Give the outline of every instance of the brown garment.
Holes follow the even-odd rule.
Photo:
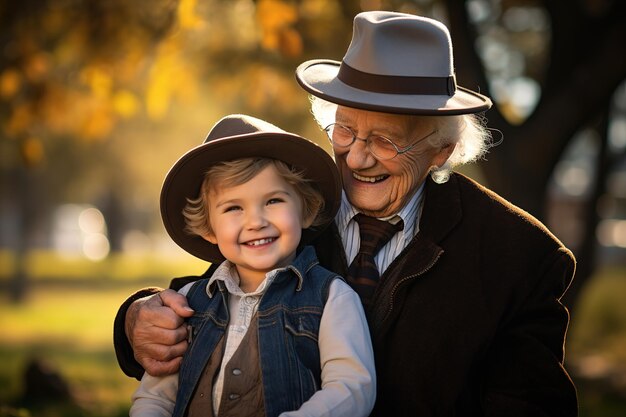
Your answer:
[[[214,417],[213,413],[212,398],[213,382],[219,370],[224,350],[224,344],[225,338],[222,337],[210,357],[207,363],[200,379],[193,395],[190,400],[187,415],[189,417]]]
[[[255,315],[249,328],[241,343],[224,369],[224,382],[222,396],[218,413],[220,417],[232,416],[243,417],[264,417],[265,413],[258,347],[258,321]],[[224,352],[224,344],[225,338],[222,338],[211,355],[189,404],[188,417],[214,417],[212,402],[213,383],[219,371]]]

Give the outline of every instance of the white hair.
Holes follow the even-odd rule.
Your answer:
[[[405,115],[413,120],[415,125],[426,123],[434,124],[438,134],[432,136],[428,141],[431,146],[438,148],[450,144],[456,144],[454,151],[445,163],[440,167],[431,170],[430,175],[436,183],[443,183],[447,181],[454,167],[481,159],[492,145],[491,138],[491,133],[486,126],[486,120],[483,116],[475,114],[465,114],[450,116],[435,116]],[[311,95],[311,111],[318,125],[323,128],[334,122],[338,105]]]

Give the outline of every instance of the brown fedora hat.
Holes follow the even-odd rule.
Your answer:
[[[249,157],[265,157],[280,160],[304,172],[305,176],[314,181],[324,198],[323,216],[331,221],[339,208],[341,193],[341,182],[335,163],[329,154],[313,142],[294,134],[285,131],[267,122],[250,116],[238,114],[224,117],[215,124],[202,144],[185,153],[172,167],[166,176],[161,190],[160,205],[162,219],[166,230],[175,243],[190,254],[210,262],[222,262],[224,258],[217,246],[196,235],[189,234],[184,230],[186,225],[183,210],[189,198],[198,198],[205,173],[209,167],[219,162]],[[323,227],[305,229],[301,238],[304,243],[309,242],[322,231]]]
[[[448,29],[439,21],[415,15],[383,11],[359,13],[354,20],[352,40],[342,62],[330,60],[313,60],[302,63],[296,70],[296,77],[300,85],[311,94],[331,102],[350,107],[389,113],[431,115],[449,115],[474,113],[486,110],[491,107],[491,100],[486,96],[456,85],[454,71],[452,45]]]

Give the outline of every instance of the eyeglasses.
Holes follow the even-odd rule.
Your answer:
[[[351,146],[357,139],[365,141],[368,149],[378,160],[389,160],[395,158],[397,155],[406,153],[417,144],[437,132],[437,129],[408,146],[403,148],[398,147],[393,141],[381,135],[372,134],[365,138],[358,138],[352,129],[338,123],[333,123],[324,128],[325,131],[332,145],[343,148]]]

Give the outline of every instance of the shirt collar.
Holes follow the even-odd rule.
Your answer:
[[[214,293],[214,286],[213,284],[219,281],[225,286],[227,291],[231,294],[241,296],[246,295],[239,286],[240,280],[235,265],[231,262],[225,259],[215,271],[209,281],[206,290],[208,296],[212,297]],[[251,293],[247,293],[247,295],[262,295],[273,281],[280,270],[284,270],[285,268],[273,270],[267,273],[265,278],[256,290]]]
[[[307,245],[298,255],[292,264],[286,267],[278,268],[268,272],[264,280],[255,291],[245,295],[262,295],[277,277],[280,272],[291,269],[298,278],[299,282],[297,289],[298,290],[303,286],[303,278],[310,268],[314,265],[318,263],[313,247]],[[214,292],[212,284],[221,281],[229,293],[241,296],[245,294],[239,287],[240,280],[235,265],[231,262],[226,260],[220,264],[211,277],[206,288],[207,296],[212,297]]]
[[[419,217],[421,210],[424,192],[425,181],[417,190],[406,205],[400,211],[394,215],[382,218],[380,220],[388,221],[396,215],[400,217],[404,223],[404,228],[403,233],[407,236],[412,236],[418,231]],[[336,223],[339,230],[345,230],[352,219],[359,211],[350,204],[344,191],[342,191],[342,199],[340,208],[335,218]]]

